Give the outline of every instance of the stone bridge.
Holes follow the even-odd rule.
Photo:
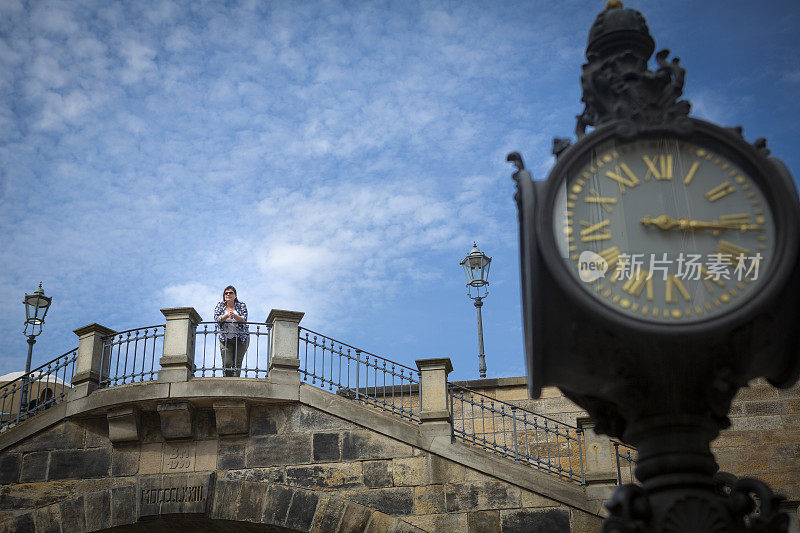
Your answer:
[[[370,405],[302,382],[299,371],[298,326],[302,314],[272,311],[271,361],[266,379],[227,377],[194,377],[194,324],[200,318],[189,309],[165,310],[167,322],[157,379],[99,388],[103,372],[103,340],[111,331],[97,324],[78,329],[79,345],[73,384],[63,401],[0,432],[0,531],[274,531],[597,531],[604,494],[593,499],[581,483],[567,480],[452,438],[446,386],[448,359],[418,360],[420,380],[408,402],[416,404],[419,415],[408,420],[379,404]]]
[[[406,400],[417,409],[411,417],[399,416],[394,404],[372,402],[324,390],[302,380],[298,329],[302,314],[273,310],[268,321],[271,325],[269,370],[266,378],[195,377],[195,325],[200,319],[192,308],[163,310],[167,320],[157,378],[102,388],[108,329],[95,324],[76,330],[80,341],[71,386],[62,401],[0,432],[0,531],[170,531],[343,532],[347,531],[598,532],[605,501],[614,483],[608,443],[585,429],[576,457],[586,468],[577,480],[535,468],[507,452],[505,456],[453,437],[458,427],[446,378],[451,367],[448,359],[418,359],[419,382]],[[500,398],[503,380],[483,380]],[[396,389],[383,385],[383,395]],[[556,442],[556,455],[565,446]],[[574,449],[566,459],[576,460]],[[553,397],[562,407],[565,399]]]

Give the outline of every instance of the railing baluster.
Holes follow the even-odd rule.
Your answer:
[[[131,377],[131,382],[135,381],[134,380],[136,364],[136,359],[135,355],[138,353],[139,331],[137,330],[134,337],[134,357],[132,358]]]
[[[355,350],[356,358],[356,401],[360,400],[359,393],[360,395],[360,350]]]
[[[513,427],[514,451],[514,457],[515,461],[519,461],[518,454],[517,428],[516,405],[511,407]]]
[[[347,385],[346,387],[349,392],[353,392],[352,391],[350,387],[351,367],[351,356],[350,352],[351,352],[350,348],[348,348],[347,353],[347,360],[346,358],[347,364]]]
[[[145,334],[143,340],[143,344],[142,351],[143,355],[142,360],[142,369],[139,381],[143,381],[144,379],[145,367],[146,363],[147,345],[148,339],[150,338],[148,329],[145,329]]]
[[[125,378],[126,378],[126,374],[130,344],[131,332],[128,332],[126,341],[125,350],[126,354],[125,355],[125,359],[123,365],[123,373],[121,377],[122,384],[126,383]]]
[[[307,373],[308,363],[308,353],[309,339],[309,335],[307,332],[305,335],[304,362],[304,364],[302,370],[301,370],[305,378],[309,374]]]
[[[576,433],[578,439],[578,443],[579,453],[578,451],[579,458],[581,481],[585,485],[585,473],[584,468],[582,447],[583,439],[583,429],[579,428]]]
[[[527,459],[531,459],[530,452],[528,433],[528,429],[527,414],[524,410],[523,413],[523,429],[525,441],[525,450],[526,450],[525,454]]]
[[[544,428],[545,446],[545,450],[547,454],[547,461],[548,465],[552,468],[553,464],[552,459],[550,452],[549,437],[548,420],[544,418]]]
[[[342,378],[342,360],[344,356],[344,351],[342,350],[338,359],[338,375],[337,386],[341,388]]]
[[[378,384],[378,374],[377,376],[378,369],[378,365],[377,358],[373,357],[374,376],[373,381],[373,397],[377,406],[378,396],[377,388]]]
[[[502,425],[503,445],[503,451],[507,453],[508,449],[506,436],[505,419],[506,415],[505,414],[505,406],[501,403],[501,414],[500,412]]]

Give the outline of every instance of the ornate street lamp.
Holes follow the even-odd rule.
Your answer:
[[[27,336],[27,341],[29,345],[26,363],[25,373],[23,377],[23,384],[20,407],[24,406],[27,410],[28,398],[28,386],[33,346],[36,342],[36,338],[42,331],[44,320],[52,300],[52,298],[45,295],[40,281],[39,287],[35,290],[33,294],[26,294],[23,303],[25,304],[26,318],[23,334]]]
[[[488,278],[491,259],[478,249],[477,245],[474,241],[472,250],[460,263],[464,270],[467,280],[466,286],[468,291],[468,295],[473,301],[477,311],[478,336],[479,352],[478,357],[480,378],[486,378],[486,370],[482,326],[481,308],[483,304],[482,300],[488,295]]]

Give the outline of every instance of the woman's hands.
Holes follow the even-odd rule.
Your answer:
[[[219,321],[223,322],[230,318],[238,322],[242,322],[243,321],[242,317],[238,314],[236,312],[234,308],[233,310],[229,310],[224,314],[220,316]]]

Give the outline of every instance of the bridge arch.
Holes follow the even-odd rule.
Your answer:
[[[322,495],[305,489],[274,483],[231,478],[217,480],[214,473],[193,476],[136,476],[122,480],[124,485],[78,493],[61,501],[29,510],[2,524],[3,531],[59,531],[82,532],[105,531],[117,533],[141,531],[175,533],[196,533],[200,531],[261,532],[265,533],[385,531],[410,532],[421,530],[399,519],[369,507],[331,495]],[[186,483],[198,483],[194,485],[182,486]]]

